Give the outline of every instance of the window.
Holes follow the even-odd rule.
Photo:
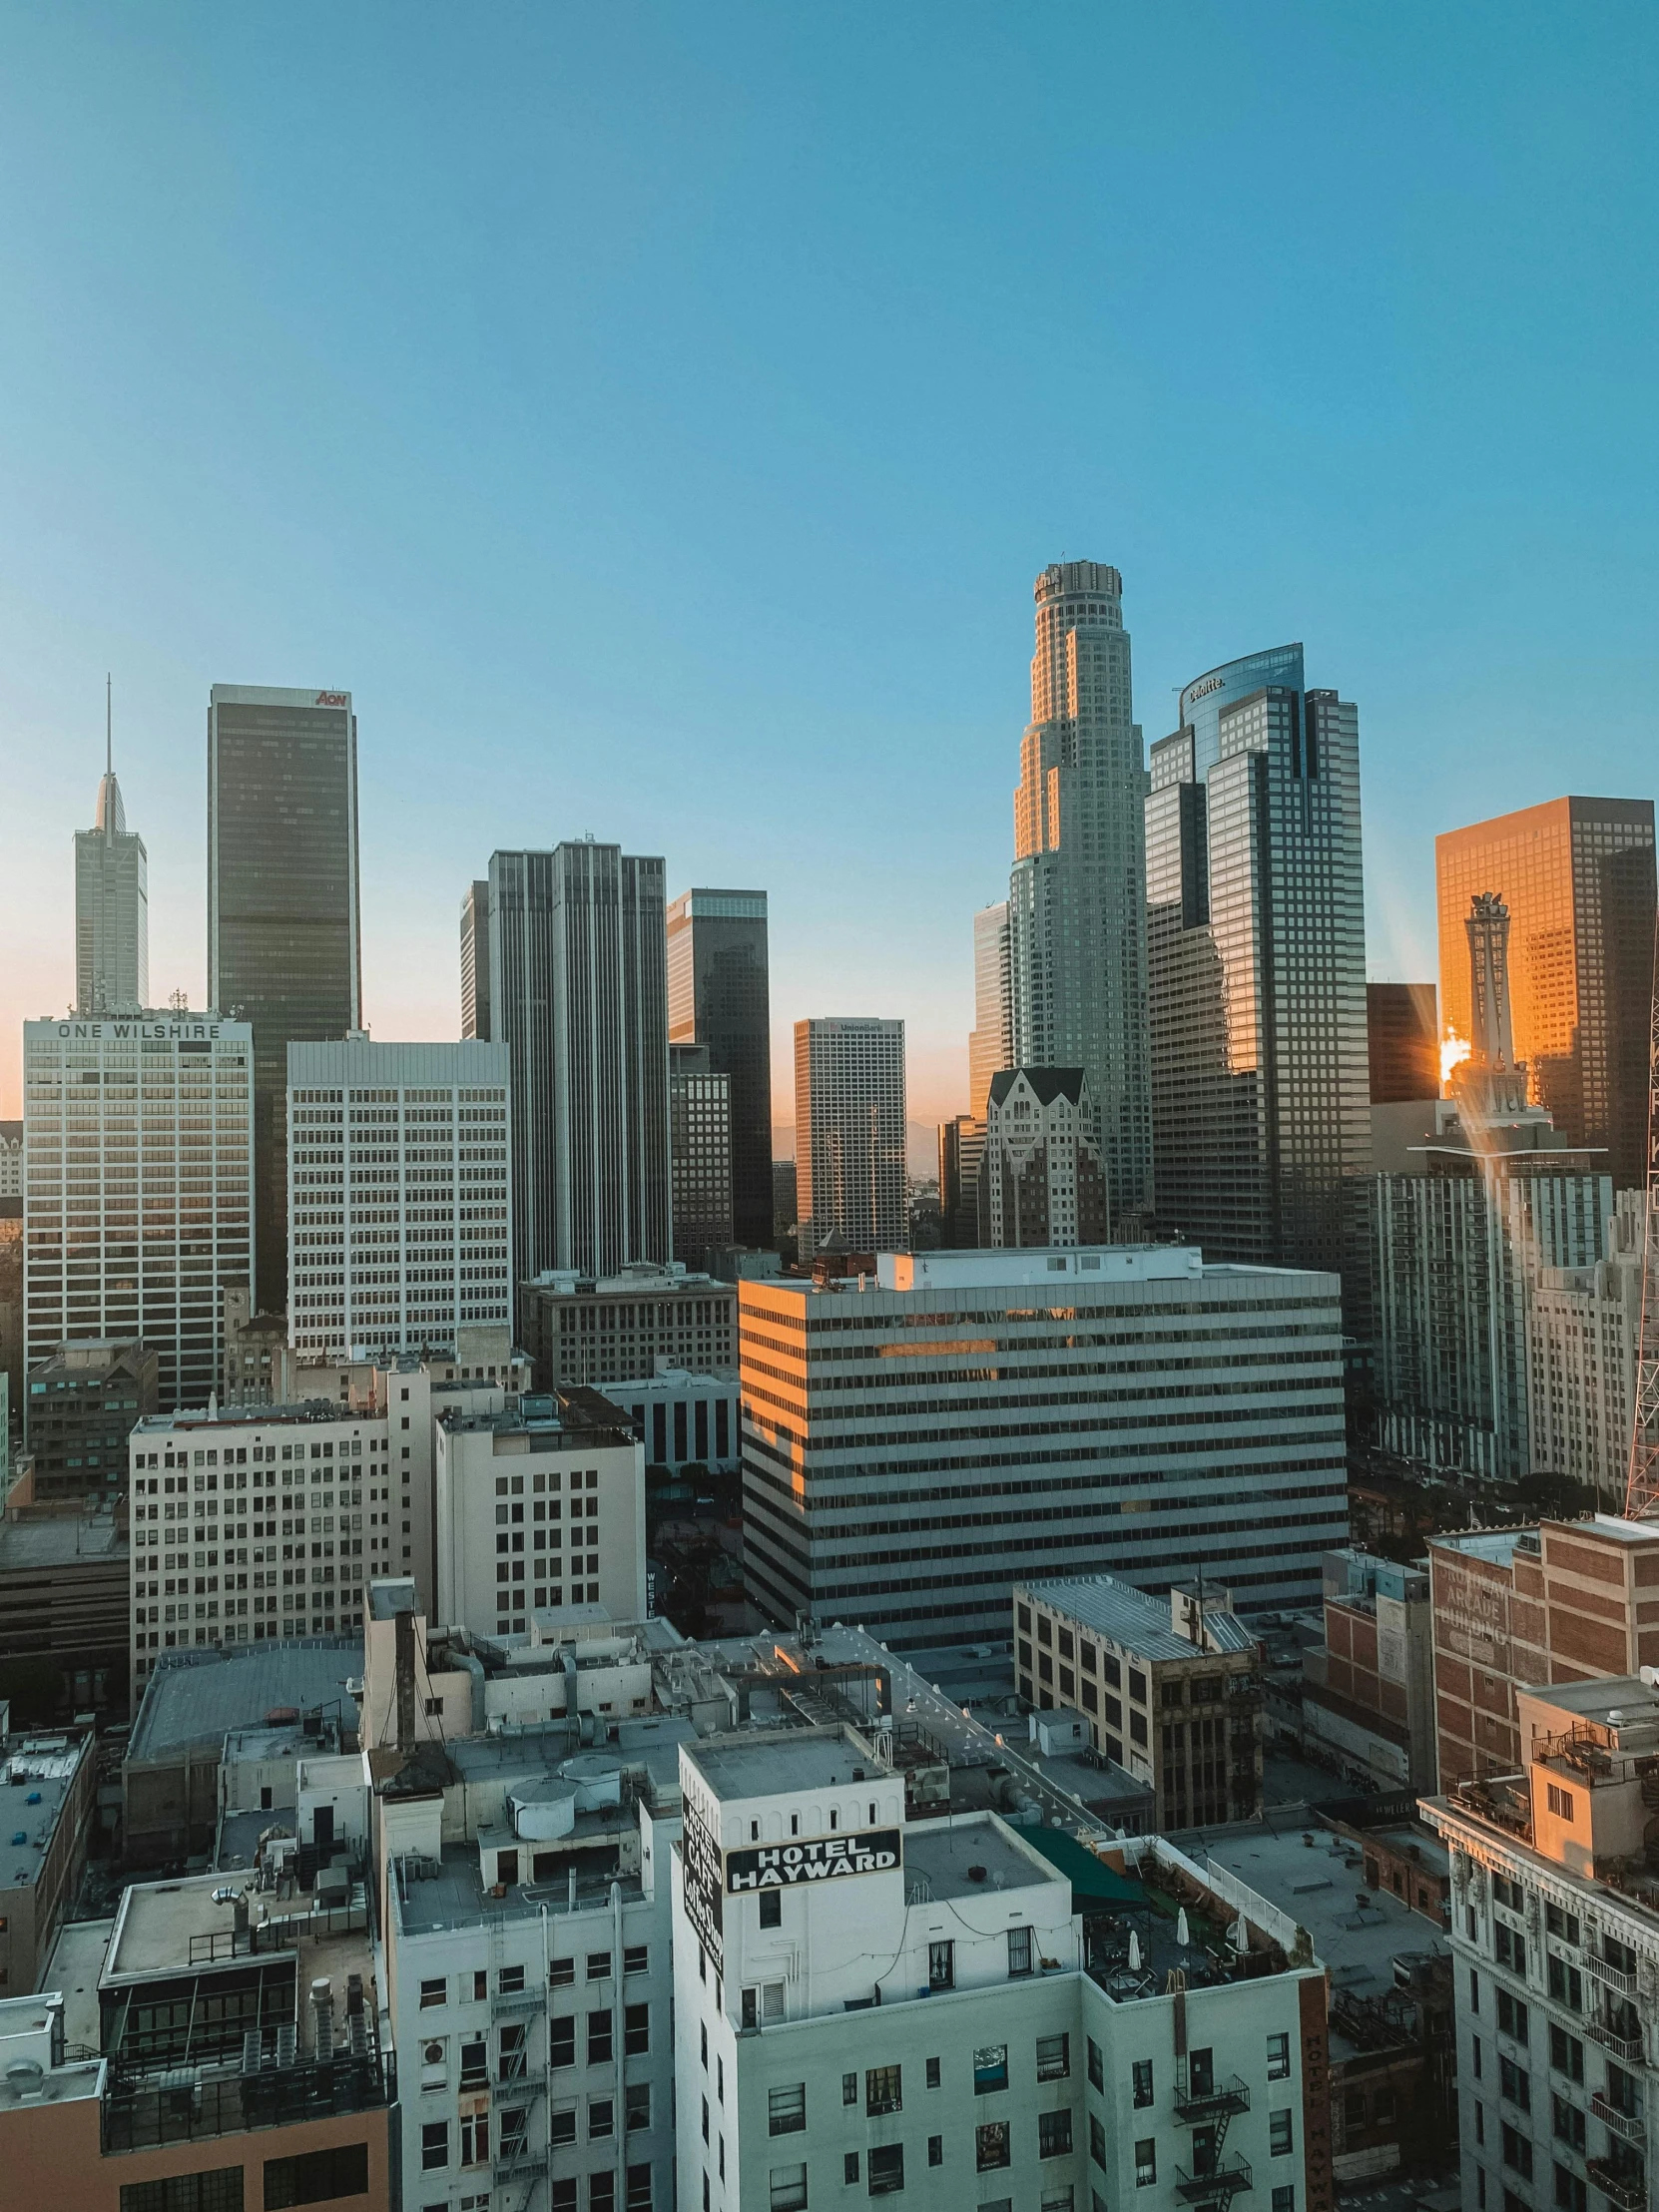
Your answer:
[[[444,2169],[448,2163],[448,2121],[424,2123],[422,2130],[422,2170]]]
[[[1552,2134],[1581,2154],[1585,2147],[1585,2114],[1565,2098],[1555,2094],[1552,2098]]]
[[[482,2037],[462,2041],[459,2047],[460,2073],[460,2085],[463,2090],[484,2088],[488,2081],[487,2047]]]
[[[643,1944],[626,1947],[624,1951],[624,1972],[628,1975],[648,1972],[649,1954],[648,1946]]]
[[[1090,2154],[1091,2160],[1105,2170],[1107,2166],[1106,2139],[1103,2122],[1098,2116],[1091,2115],[1089,2119]]]
[[[420,2008],[442,2007],[447,2001],[447,1982],[445,1978],[422,1979],[420,1986]]]
[[[954,1944],[952,1939],[929,1942],[929,1987],[933,1990],[948,1990],[954,1987]]]
[[[1028,1975],[1032,1970],[1032,1933],[1029,1927],[1011,1928],[1007,1933],[1008,1970],[1010,1976]]]
[[[973,2063],[975,2094],[983,2094],[1008,2088],[1007,2048],[1005,2044],[996,2046],[975,2047]]]
[[[865,2069],[865,2109],[868,2116],[901,2110],[901,2067],[895,2064]]]
[[[549,2142],[554,2148],[573,2145],[577,2140],[577,2113],[575,2105],[559,2105],[554,2107],[550,2115],[549,2128]]]
[[[1135,2107],[1150,2107],[1154,2101],[1154,2087],[1153,2064],[1152,2060],[1140,2060],[1132,2063],[1132,2100]]]
[[[612,1955],[610,1950],[586,1954],[586,1977],[588,1981],[602,1980],[610,1977],[612,1966]]]
[[[1504,1923],[1498,1921],[1494,1926],[1494,1950],[1497,1961],[1519,1975],[1524,1975],[1526,1968],[1526,1948],[1524,1936]]]
[[[1135,2146],[1135,2179],[1137,2187],[1156,2185],[1157,2176],[1156,2165],[1156,2138],[1137,2139]]]
[[[340,2146],[264,2161],[264,2204],[267,2212],[284,2212],[284,2208],[304,2206],[368,2192],[368,2145],[362,2144]]]
[[[121,2185],[120,2212],[244,2212],[244,2168],[239,2165]]]
[[[943,2136],[933,2135],[927,2138],[927,2162],[930,2167],[943,2166]]]
[[[590,2065],[610,2061],[613,2054],[613,2037],[612,2016],[609,2010],[592,2010],[587,2017],[587,2061]]]
[[[1009,2131],[1007,2122],[988,2122],[976,2126],[976,2170],[980,2172],[992,2171],[1008,2166],[1010,2162]]]
[[[1584,2055],[1582,2043],[1563,2029],[1552,2024],[1550,2028],[1550,2064],[1573,2081],[1582,2083],[1584,2079]]]
[[[489,2121],[486,2114],[463,2118],[459,2125],[459,2164],[464,2167],[489,2161]],[[504,2156],[510,2147],[505,2141],[502,2146]]]
[[[847,2072],[842,2074],[842,2094],[841,2099],[843,2106],[857,2105],[858,2097],[858,2078],[856,2072]]]
[[[1061,2033],[1056,2035],[1038,2037],[1036,2041],[1036,2064],[1037,2080],[1042,2081],[1067,2078],[1069,2074],[1069,2034]]]
[[[806,2124],[806,2100],[805,2083],[773,2088],[769,2091],[769,2133],[774,2136],[805,2130]]]
[[[555,1987],[572,1985],[575,1979],[574,1959],[570,1957],[554,1957],[550,1962],[549,1977],[550,1985]]]
[[[1529,2018],[1526,2004],[1510,1995],[1507,1991],[1499,1990],[1497,1996],[1497,2022],[1500,2032],[1524,2043],[1528,2037]]]
[[[1269,2156],[1282,2156],[1291,2155],[1294,2149],[1292,2112],[1289,2108],[1270,2111]]]
[[[651,2086],[648,2082],[627,2085],[625,2091],[625,2126],[628,2133],[649,2128],[651,2123]]]
[[[867,2156],[868,2178],[868,2194],[873,2196],[901,2191],[904,2185],[903,2144],[886,2146],[871,2146]]]
[[[925,2062],[925,2086],[929,2089],[937,2089],[940,2085],[940,2060],[937,2056],[927,2058]]]
[[[554,2068],[574,2065],[576,2061],[576,2021],[573,2015],[549,2017],[549,2065]]]
[[[609,2140],[614,2134],[614,2101],[607,2097],[590,2099],[588,2107],[588,2135],[590,2140]]]
[[[860,2154],[854,2150],[843,2154],[843,2183],[847,2185],[856,2184],[860,2177]]]
[[[804,2163],[770,2170],[770,2212],[805,2212],[808,2202],[807,2168]]]
[[[1292,2183],[1274,2187],[1272,2191],[1271,2212],[1295,2212],[1295,2188]]]
[[[1554,2166],[1554,2203],[1560,2212],[1587,2212],[1586,2182],[1573,2174],[1557,2162]]]
[[[626,2170],[626,2212],[652,2212],[652,2170],[649,2164],[629,2165]]]
[[[1551,1783],[1546,1788],[1546,1802],[1549,1813],[1564,1823],[1572,1824],[1574,1817],[1574,1794]]]
[[[624,2012],[624,2049],[626,2055],[643,2055],[650,2051],[650,2008],[648,2003],[626,2005]]]
[[[780,1928],[782,1920],[782,1891],[777,1889],[761,1891],[758,1899],[759,1913],[759,1925],[763,1930]]]
[[[1528,2072],[1501,2054],[1499,2060],[1500,2095],[1523,2109],[1530,2109],[1530,2081]]]
[[[523,1964],[502,1966],[498,1972],[498,1991],[502,1994],[521,1992],[525,1985],[525,1969]]]
[[[1577,1917],[1554,1904],[1545,1902],[1545,1922],[1547,1932],[1575,1946],[1579,1945],[1581,1938],[1580,1923]]]
[[[1533,2152],[1530,2140],[1506,2122],[1501,2129],[1501,2155],[1503,2164],[1526,2179],[1530,2179],[1533,2171]]]
[[[1548,1990],[1551,1997],[1576,2011],[1583,2010],[1583,1984],[1581,1971],[1553,1953],[1548,1953],[1546,1960],[1546,1978]]]
[[[1040,2113],[1038,2121],[1039,2157],[1047,2158],[1070,2154],[1072,2146],[1072,2116],[1068,2107],[1057,2111]]]

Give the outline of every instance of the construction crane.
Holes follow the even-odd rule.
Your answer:
[[[1625,1511],[1628,1518],[1638,1519],[1659,1514],[1659,915],[1656,911],[1654,985],[1650,1014],[1650,1031],[1643,1287],[1637,1347],[1634,1413]]]

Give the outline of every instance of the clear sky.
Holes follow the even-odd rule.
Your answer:
[[[118,773],[151,861],[153,997],[205,986],[205,710],[212,681],[351,687],[359,714],[366,1013],[383,1039],[456,1033],[458,899],[493,847],[589,833],[668,856],[669,884],[758,884],[770,890],[779,1120],[790,1118],[789,1024],[808,1012],[903,1015],[917,1122],[964,1105],[972,909],[1005,890],[1036,571],[1062,554],[1118,564],[1148,740],[1172,726],[1175,687],[1220,659],[1300,637],[1311,679],[1360,702],[1373,975],[1433,975],[1432,832],[1570,789],[1647,797],[1653,789],[1659,18],[1652,6],[880,6],[151,5],[0,11],[0,1113],[17,1113],[19,1022],[72,994],[72,831],[89,825],[101,766],[104,671],[114,670]]]

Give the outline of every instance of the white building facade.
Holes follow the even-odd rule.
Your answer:
[[[1619,1193],[1606,1228],[1605,1257],[1589,1267],[1542,1268],[1527,1300],[1526,1333],[1529,1380],[1529,1443],[1531,1470],[1565,1475],[1592,1488],[1600,1508],[1622,1513],[1626,1494],[1645,1257],[1645,1193]]]
[[[1205,1264],[1197,1251],[1173,1246],[879,1256],[874,1284],[822,1287],[796,1277],[740,1285],[746,1561],[750,1594],[779,1620],[857,1621],[896,1647],[980,1636],[1005,1638],[1013,1584],[1102,1569],[1157,1590],[1202,1571],[1231,1589],[1242,1611],[1317,1599],[1322,1551],[1347,1541],[1346,1464],[1338,1278],[1324,1273]]]
[[[125,1018],[39,1020],[24,1023],[25,1360],[31,1366],[68,1341],[139,1338],[157,1353],[159,1398],[164,1407],[206,1402],[220,1376],[223,1290],[252,1283],[254,1267],[252,1030],[247,1022],[162,1011]]]
[[[824,1249],[857,1252],[901,1249],[908,1243],[904,1031],[903,1021],[868,1017],[803,1019],[795,1024],[796,1142],[800,1251],[805,1262]]]
[[[355,1035],[339,1042],[288,1045],[287,1056],[288,1340],[301,1359],[378,1358],[452,1344],[463,1326],[510,1326],[512,1309],[509,1062],[507,1046],[476,1041],[447,1044],[380,1044]]]

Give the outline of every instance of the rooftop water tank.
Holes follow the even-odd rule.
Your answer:
[[[560,1778],[577,1785],[577,1810],[585,1813],[618,1806],[620,1802],[622,1762],[617,1756],[608,1753],[593,1752],[576,1755],[562,1762],[558,1770]]]
[[[549,1779],[514,1786],[508,1794],[515,1836],[524,1841],[542,1841],[566,1836],[573,1832],[578,1805],[578,1786],[570,1781]]]

